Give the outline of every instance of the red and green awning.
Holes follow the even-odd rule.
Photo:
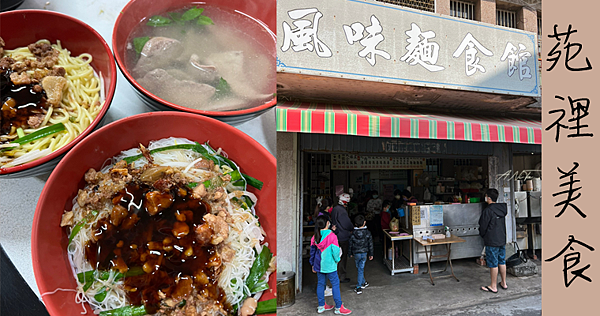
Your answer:
[[[318,133],[378,137],[431,139],[518,143],[529,144],[541,144],[541,122],[533,120],[498,117],[486,117],[466,115],[456,116],[433,114],[423,114],[406,110],[400,110],[387,107],[364,107],[294,102],[280,102],[276,109],[277,131],[288,132]]]

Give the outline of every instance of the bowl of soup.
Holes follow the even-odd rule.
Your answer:
[[[0,96],[2,104],[0,115],[0,177],[20,177],[33,176],[49,173],[56,165],[65,153],[100,125],[111,103],[116,87],[116,67],[110,48],[99,33],[83,22],[67,15],[47,10],[20,10],[0,13],[1,58],[0,63]]]
[[[276,273],[266,274],[271,262],[257,260],[254,247],[270,248],[270,261],[276,254],[276,215],[272,210],[276,208],[276,160],[268,151],[245,133],[221,121],[197,114],[171,111],[141,113],[110,123],[91,134],[71,150],[52,172],[39,198],[32,226],[32,249],[33,269],[38,287],[50,315],[94,315],[94,311],[114,311],[107,315],[181,315],[182,310],[194,304],[198,315],[234,315],[235,302],[245,302],[242,288],[233,285],[245,284],[263,294],[255,299],[262,303],[276,298]],[[228,220],[225,228],[210,224],[217,217]],[[204,230],[215,231],[208,238],[222,237],[220,241],[207,241]],[[241,236],[252,231],[256,239]],[[209,251],[211,265],[207,266],[207,255],[203,251]],[[262,262],[261,269],[255,269],[255,262]],[[249,286],[249,280],[263,287]],[[251,276],[264,276],[266,280]],[[185,315],[195,315],[186,310]]]
[[[187,0],[153,1],[147,0],[132,0],[124,7],[115,24],[113,35],[113,50],[117,64],[143,101],[153,110],[176,110],[206,115],[230,122],[247,120],[259,115],[276,104],[276,41],[275,36],[276,0],[248,0],[195,2]]]

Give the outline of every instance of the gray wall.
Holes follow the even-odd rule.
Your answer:
[[[277,199],[277,263],[279,271],[292,271],[296,273],[296,284],[301,290],[301,285],[297,280],[301,280],[301,271],[297,271],[299,259],[300,230],[302,222],[298,211],[300,187],[298,181],[298,169],[300,165],[298,161],[297,140],[297,133],[284,133],[278,132],[277,137],[277,188],[278,192]]]

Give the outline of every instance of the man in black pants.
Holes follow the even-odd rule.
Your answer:
[[[348,255],[349,240],[354,230],[354,226],[348,215],[347,209],[347,205],[350,200],[350,194],[344,193],[339,196],[339,205],[334,207],[331,213],[331,224],[333,225],[333,229],[338,238],[339,245],[342,251],[342,256],[340,261],[338,264],[338,271],[340,283],[346,283],[350,282],[350,279],[346,277],[346,267]]]

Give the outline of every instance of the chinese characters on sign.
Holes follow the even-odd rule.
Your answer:
[[[293,25],[297,28],[293,29],[286,21],[282,24],[284,32],[284,45],[280,48],[284,52],[291,48],[296,52],[307,50],[311,52],[314,50],[319,57],[332,57],[332,52],[317,36],[319,21],[323,15],[315,8],[311,8],[309,9],[301,9],[290,11],[288,12],[288,16],[294,20]],[[313,21],[306,19],[301,19],[313,14]]]
[[[490,57],[493,56],[493,53],[482,45],[475,39],[471,33],[468,33],[453,54],[453,58],[458,58],[464,51],[465,55],[465,69],[467,76],[471,76],[478,70],[483,73],[486,72],[485,68],[479,64],[480,58],[476,56],[479,50],[485,55]]]
[[[292,19],[291,24],[287,21],[281,22],[283,37],[281,51],[298,53],[303,52],[314,53],[321,58],[329,58],[339,54],[346,49],[338,46],[343,44],[330,35],[343,33],[346,45],[354,46],[357,42],[362,46],[357,55],[367,61],[374,68],[380,57],[396,64],[396,58],[403,63],[410,66],[418,65],[430,72],[450,71],[451,61],[464,55],[464,67],[466,76],[474,76],[477,72],[486,73],[486,67],[482,62],[482,58],[494,59],[492,64],[506,64],[505,76],[510,79],[517,71],[519,80],[536,80],[530,63],[534,63],[532,47],[528,48],[522,42],[506,42],[494,47],[504,46],[503,55],[496,55],[470,32],[459,35],[463,39],[458,43],[443,38],[437,39],[436,29],[424,28],[415,22],[410,22],[410,28],[396,21],[388,22],[392,27],[385,27],[386,21],[375,14],[371,14],[368,22],[357,20],[332,26],[330,22],[323,25],[322,21],[327,18],[331,18],[331,14],[316,7],[287,10],[287,16]],[[319,37],[320,32],[319,28],[327,28],[326,34],[331,36],[325,38]],[[386,42],[392,37],[397,48],[392,50]],[[448,51],[452,52],[452,58],[448,56],[441,57],[441,51]],[[395,57],[390,53],[396,53],[403,56]],[[403,43],[403,49],[399,49],[398,43]],[[399,26],[404,32],[396,32]],[[576,45],[569,43],[566,49]],[[568,40],[569,33],[565,33]],[[333,16],[335,22],[339,21]]]
[[[550,110],[548,114],[558,113],[558,118],[544,130],[549,131],[556,128],[554,142],[559,143],[561,129],[573,131],[566,138],[581,137],[593,137],[593,133],[587,132],[588,125],[582,124],[582,119],[589,115],[590,99],[584,97],[575,99],[568,95],[568,101],[572,118],[568,119],[566,123],[562,122],[568,112],[562,108]],[[583,273],[592,266],[589,263],[581,268],[577,268],[582,262],[582,254],[573,247],[576,244],[590,251],[595,251],[593,247],[575,238],[573,234],[568,237],[568,243],[558,254],[544,261],[550,262],[563,255],[563,274],[564,284],[567,288],[578,278],[592,283],[590,276]],[[562,33],[558,33],[558,25],[554,24],[553,33],[547,37],[556,39],[557,43],[550,51],[546,60],[553,63],[546,71],[552,71],[560,60],[562,53],[560,49],[561,41],[566,55],[564,59],[565,68],[570,71],[584,71],[593,69],[589,59],[585,57],[586,66],[577,67],[570,64],[578,56],[582,49],[582,43],[572,43],[568,40],[572,34],[578,32],[569,25],[567,31]],[[561,196],[563,200],[553,205],[561,210],[554,217],[560,218],[569,206],[576,211],[583,220],[588,216],[573,202],[581,197],[581,180],[575,179],[576,169],[581,165],[577,162],[573,162],[573,166],[567,173],[558,166],[559,180],[566,180],[559,185],[560,191],[551,195],[554,197]],[[521,49],[511,45],[511,48],[507,45],[503,58],[509,58],[509,62],[514,70],[518,69],[515,64],[520,58],[527,58],[531,56],[520,55]],[[565,97],[555,94],[555,100],[565,101]],[[517,55],[511,58],[511,54]],[[572,52],[572,48],[577,49]]]
[[[432,72],[444,70],[444,67],[435,64],[437,63],[440,47],[437,43],[428,41],[436,36],[434,31],[430,31],[422,32],[420,28],[417,24],[413,23],[411,25],[411,30],[406,31],[406,33],[409,37],[406,41],[410,44],[406,46],[407,53],[399,60],[409,63],[410,66],[418,64],[422,66],[426,69]]]
[[[363,37],[365,29],[364,25],[358,22],[354,23],[351,26],[343,25],[344,33],[349,44],[353,44],[358,41],[365,48],[358,53],[359,56],[365,58],[374,67],[376,63],[375,56],[379,55],[384,58],[389,60],[391,58],[390,54],[385,51],[376,49],[377,45],[384,40],[384,36],[381,33],[383,29],[377,17],[373,15],[371,18],[371,25],[366,28],[367,35]]]

